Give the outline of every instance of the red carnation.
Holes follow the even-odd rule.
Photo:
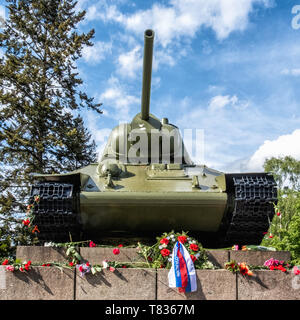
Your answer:
[[[73,267],[74,265],[74,263],[73,262],[69,262],[69,266]]]
[[[3,265],[7,265],[9,262],[9,260],[7,259],[5,259],[2,264]]]
[[[118,255],[120,252],[121,251],[117,248],[115,248],[114,250],[113,248],[113,253],[114,255]]]
[[[81,273],[82,272],[85,270],[83,270],[83,266],[81,264],[78,269]]]
[[[185,236],[179,236],[178,239],[179,242],[183,244],[187,241],[187,237]]]
[[[278,217],[279,216],[282,214],[279,212],[276,213]]]
[[[118,246],[119,248],[123,247],[123,244],[119,244]]]
[[[86,262],[86,266],[89,267],[90,266],[89,262]]]
[[[190,255],[191,258],[194,263],[197,259],[194,255]]]
[[[89,246],[90,247],[95,247],[97,245],[92,241],[90,241]]]
[[[168,245],[169,241],[167,238],[164,238],[160,240],[161,245],[162,244],[164,244]]]
[[[24,269],[21,267],[18,269],[22,272],[24,272]]]
[[[24,226],[28,226],[30,224],[30,220],[28,219],[24,220],[22,222]]]
[[[166,257],[170,255],[170,251],[167,249],[163,249],[160,251],[162,256]]]
[[[198,251],[199,249],[198,245],[196,244],[190,244],[190,249],[193,251]]]
[[[29,265],[27,264],[25,264],[25,267],[24,267],[27,272],[29,269]]]

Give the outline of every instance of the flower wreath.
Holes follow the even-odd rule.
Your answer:
[[[149,263],[150,267],[155,268],[171,268],[172,262],[172,252],[175,244],[178,240],[186,248],[189,253],[191,258],[194,263],[195,268],[201,269],[202,268],[213,268],[213,266],[208,260],[206,253],[201,244],[195,239],[191,237],[185,232],[179,233],[175,233],[174,231],[162,234],[160,237],[156,237],[157,241],[152,247],[144,246],[139,243],[140,252]]]

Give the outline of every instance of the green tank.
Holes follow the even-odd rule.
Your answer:
[[[196,165],[190,160],[177,127],[169,123],[167,118],[159,119],[150,113],[150,96],[154,32],[146,29],[145,34],[141,112],[136,115],[130,123],[117,126],[112,131],[100,161],[75,171],[66,174],[36,175],[37,183],[32,187],[31,194],[32,202],[36,195],[40,195],[40,202],[34,207],[35,221],[40,231],[39,237],[40,241],[69,241],[70,234],[73,241],[88,239],[95,241],[111,238],[133,239],[142,238],[154,238],[163,232],[174,231],[189,231],[190,235],[195,236],[207,247],[223,247],[235,244],[260,244],[264,232],[267,232],[274,214],[274,204],[277,200],[277,187],[272,175],[264,173],[224,173],[202,165]]]

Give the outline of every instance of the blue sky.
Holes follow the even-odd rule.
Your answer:
[[[87,10],[86,20],[79,25],[80,32],[95,29],[94,47],[84,49],[83,56],[77,64],[81,76],[84,81],[84,90],[98,102],[102,102],[104,114],[99,116],[92,112],[82,112],[85,124],[90,130],[101,153],[111,129],[121,121],[129,122],[140,109],[142,73],[143,33],[148,28],[155,30],[154,59],[152,82],[151,112],[159,118],[166,117],[184,133],[184,129],[203,130],[204,154],[201,158],[191,154],[194,161],[225,172],[254,171],[262,171],[262,165],[265,157],[291,155],[300,160],[300,28],[296,29],[298,20],[297,15],[292,13],[292,9],[300,4],[300,0],[172,0],[165,1],[93,0],[79,0],[77,8]]]

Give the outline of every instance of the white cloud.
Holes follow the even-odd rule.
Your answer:
[[[286,75],[296,76],[300,76],[300,68],[288,69],[286,68],[282,70],[281,73],[281,74]]]
[[[96,41],[93,46],[87,46],[83,48],[82,52],[82,56],[85,61],[92,64],[97,63],[98,63],[104,59],[105,59],[105,55],[111,53],[112,46],[112,42],[106,42]]]
[[[213,97],[210,101],[208,106],[208,110],[212,112],[219,111],[223,109],[227,106],[233,108],[237,110],[238,108],[239,110],[246,109],[250,104],[250,102],[246,100],[241,100],[235,95],[232,96],[228,95],[218,95]]]
[[[125,77],[135,78],[136,76],[136,72],[140,70],[141,70],[143,62],[141,46],[138,45],[130,51],[125,53],[122,53],[118,58],[118,73]]]
[[[5,20],[6,18],[5,7],[1,5],[0,6],[0,19],[1,17],[0,25],[0,27],[2,23],[2,19]]]
[[[100,95],[99,100],[103,103],[104,115],[120,121],[121,122],[128,122],[130,119],[130,110],[133,105],[136,110],[138,110],[138,104],[140,103],[140,99],[135,96],[128,94],[126,88],[121,85],[116,77],[111,77],[108,82],[108,88]]]
[[[255,4],[261,5],[267,7],[272,5],[272,1],[264,0],[170,0],[168,5],[163,5],[156,2],[150,9],[144,10],[140,10],[132,14],[122,14],[115,5],[109,5],[102,1],[95,5],[89,7],[87,11],[87,19],[91,20],[96,19],[100,19],[106,22],[113,21],[124,25],[126,29],[139,34],[147,28],[151,28],[155,30],[159,42],[165,47],[173,41],[183,37],[194,37],[197,32],[203,27],[207,27],[214,30],[218,39],[225,39],[232,32],[245,30],[249,21],[249,15],[253,10]]]
[[[224,108],[225,106],[230,105],[235,105],[238,101],[238,99],[236,95],[235,95],[231,97],[228,95],[224,96],[220,95],[214,97],[210,100],[208,108],[212,111],[216,111]]]
[[[269,141],[271,140],[266,140],[258,149],[252,156],[246,165],[246,169],[250,171],[262,171],[264,162],[267,158],[278,157],[291,156],[300,161],[300,129],[296,129],[293,133],[285,135],[280,136],[275,140]]]

